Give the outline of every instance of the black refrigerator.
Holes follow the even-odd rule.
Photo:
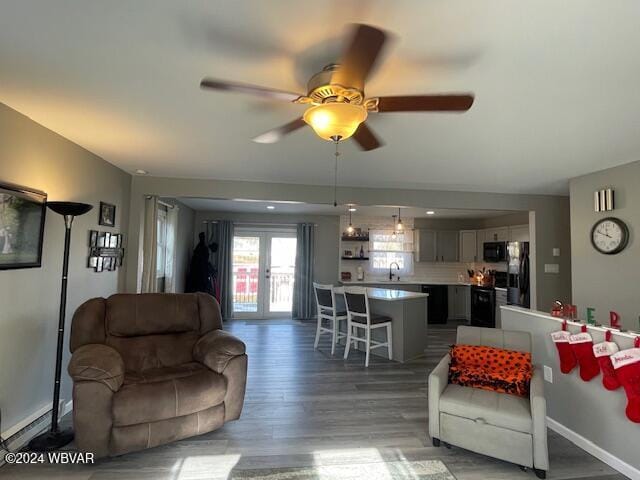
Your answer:
[[[529,242],[507,242],[507,304],[514,305],[530,308],[530,275]]]

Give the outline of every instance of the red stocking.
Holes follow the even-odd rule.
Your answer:
[[[593,352],[600,366],[600,369],[603,375],[602,384],[608,390],[615,390],[620,387],[620,383],[617,377],[611,360],[611,356],[619,351],[617,344],[611,341],[611,331],[607,329],[605,336],[605,341],[593,346]]]
[[[561,331],[551,333],[551,336],[557,348],[560,361],[560,369],[563,374],[567,374],[575,368],[577,364],[577,360],[569,342],[570,333],[566,329],[566,322],[564,322]]]
[[[640,423],[640,337],[636,337],[634,348],[623,350],[611,356],[612,361],[617,377],[624,388],[628,400],[626,410],[627,417],[633,422]]]
[[[600,373],[600,367],[593,351],[593,341],[591,335],[587,331],[586,325],[583,325],[580,333],[569,336],[569,342],[580,367],[580,376],[584,382],[590,381]]]

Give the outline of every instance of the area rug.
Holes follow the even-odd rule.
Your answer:
[[[362,479],[369,480],[457,480],[440,460],[430,460],[428,461],[398,461],[340,465],[323,465],[304,467],[268,469],[256,469],[232,471],[229,476],[229,480],[358,480]]]

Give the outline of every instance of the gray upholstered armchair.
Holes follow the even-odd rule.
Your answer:
[[[450,360],[448,353],[430,374],[428,383],[429,433],[435,447],[442,442],[534,469],[538,478],[545,478],[549,466],[547,446],[546,405],[542,375],[538,368],[534,368],[529,398],[457,385],[447,383]],[[531,338],[529,333],[488,328],[460,326],[457,332],[457,344],[482,345],[520,351],[531,352]]]
[[[223,331],[219,307],[215,299],[206,293],[191,294],[118,294],[107,298],[94,298],[81,305],[73,316],[70,345],[72,356],[68,369],[73,381],[73,417],[77,447],[96,456],[119,455],[215,430],[228,421],[239,418],[244,400],[247,365],[244,342]]]

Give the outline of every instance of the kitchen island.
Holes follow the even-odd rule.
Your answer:
[[[392,337],[393,360],[403,362],[423,355],[427,345],[427,308],[428,294],[424,293],[392,289],[378,288],[367,288],[371,313],[385,315],[392,318]],[[384,329],[374,329],[372,333],[372,340],[386,342],[386,334]],[[387,358],[386,348],[372,350],[371,354]],[[364,350],[364,344],[358,341],[357,349]],[[341,324],[346,328],[347,324]]]

